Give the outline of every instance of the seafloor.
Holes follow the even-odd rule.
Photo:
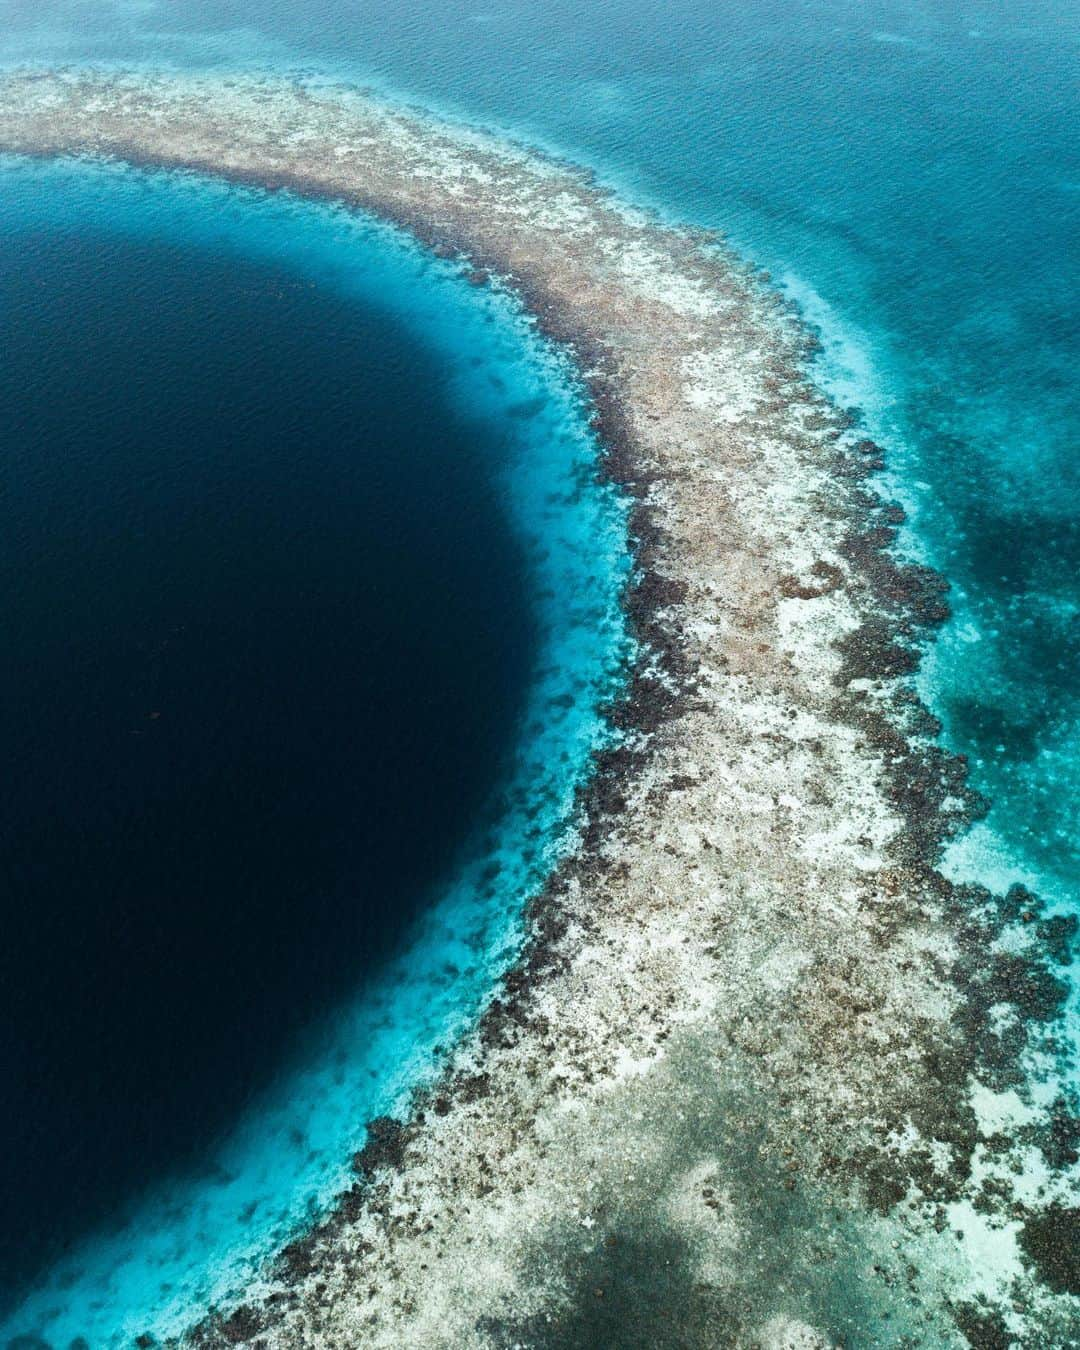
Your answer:
[[[609,475],[633,493],[638,581],[628,601],[643,653],[618,718],[623,744],[602,756],[583,806],[582,843],[530,911],[530,946],[436,1088],[419,1095],[407,1120],[377,1120],[355,1161],[356,1183],[315,1231],[297,1234],[238,1302],[194,1321],[191,1345],[339,1346],[1064,1346],[1080,1344],[1079,1124],[1058,1081],[1065,1059],[1058,975],[1073,930],[1018,887],[1003,898],[949,883],[935,867],[943,844],[978,812],[961,763],[934,746],[935,727],[909,688],[920,641],[945,612],[943,583],[890,553],[900,515],[868,485],[881,456],[805,378],[810,340],[780,300],[714,238],[672,228],[621,204],[574,170],[506,143],[344,91],[268,81],[33,72],[0,82],[0,149],[34,155],[85,154],[204,172],[349,203],[401,224],[439,253],[519,291],[547,333],[572,348],[589,382]]]

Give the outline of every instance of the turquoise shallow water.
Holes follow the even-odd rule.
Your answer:
[[[1076,300],[1080,255],[1080,190],[1074,81],[1080,14],[1068,0],[936,5],[924,0],[753,0],[747,4],[608,0],[596,5],[406,0],[228,3],[216,0],[86,6],[50,0],[8,4],[0,59],[113,61],[290,69],[350,78],[516,133],[595,166],[604,179],[670,213],[720,227],[797,299],[824,337],[821,376],[889,447],[891,485],[911,512],[906,544],[949,574],[955,614],[923,667],[923,687],[953,746],[970,756],[974,784],[993,800],[990,816],[951,852],[953,869],[1000,883],[1025,878],[1065,907],[1080,905],[1080,560]]]

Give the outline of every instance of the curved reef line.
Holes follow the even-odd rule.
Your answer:
[[[935,868],[943,843],[977,812],[960,762],[934,747],[935,727],[908,687],[922,635],[945,614],[941,580],[890,555],[899,514],[865,485],[880,458],[806,377],[812,341],[777,296],[706,233],[674,229],[617,201],[576,170],[491,137],[344,91],[256,79],[76,73],[14,73],[0,80],[0,149],[28,155],[88,155],[201,172],[343,202],[397,223],[443,256],[460,256],[479,284],[494,275],[521,293],[546,332],[572,349],[589,383],[609,475],[633,493],[638,583],[627,601],[643,650],[625,703],[615,711],[623,744],[601,756],[583,807],[582,843],[531,910],[529,948],[435,1089],[418,1095],[408,1120],[372,1122],[352,1188],[316,1230],[297,1236],[235,1305],[205,1316],[186,1338],[196,1346],[687,1346],[1060,1345],[1080,1343],[1076,1106],[1058,1085],[1062,959],[1072,930],[1018,888],[1003,899],[948,883]]]

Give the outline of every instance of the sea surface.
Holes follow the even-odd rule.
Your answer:
[[[888,487],[910,511],[903,546],[948,574],[954,614],[924,664],[920,683],[952,746],[970,757],[973,784],[993,802],[988,817],[949,851],[952,871],[999,885],[1024,879],[1061,907],[1080,908],[1080,409],[1075,372],[1080,364],[1080,164],[1076,88],[1080,10],[1071,0],[932,3],[928,0],[626,0],[464,3],[459,0],[120,0],[88,6],[73,0],[8,0],[0,5],[0,63],[61,61],[293,71],[344,79],[506,132],[593,166],[602,180],[669,215],[720,228],[800,305],[824,342],[818,375],[888,449]],[[317,213],[191,185],[193,208],[154,237],[147,220],[177,196],[166,183],[148,213],[134,215],[118,273],[148,279],[202,230],[206,269],[219,242],[199,214],[204,192],[219,192],[238,277],[278,266],[315,279],[323,305],[342,305],[339,254],[320,238]],[[621,558],[616,506],[586,494],[606,523],[608,547],[591,556],[574,526],[566,552],[586,574],[606,578],[604,644],[583,643],[580,746],[600,732],[593,711],[605,681],[616,679],[618,636],[610,607]],[[67,244],[48,221],[37,222],[31,265],[12,270],[4,218],[4,284],[24,288],[37,267],[84,293],[73,313],[90,324],[89,240],[66,206]],[[511,349],[515,379],[548,379],[547,434],[562,429],[585,462],[591,453],[566,375],[528,347],[511,314],[498,313],[485,328]],[[466,406],[473,393],[462,340],[435,320],[455,285],[415,261],[413,344],[444,332],[433,358]],[[516,655],[522,680],[506,682],[503,733],[493,727],[487,769],[477,745],[476,803],[527,738],[516,710],[529,697],[537,635],[499,633]],[[79,184],[100,232],[145,187]],[[249,1126],[264,1143],[265,1176],[284,1175],[282,1132]],[[396,282],[364,290],[357,323],[371,331],[373,307],[404,291]],[[329,1175],[334,1133],[328,1126],[320,1159],[305,1175],[313,1196]],[[587,615],[538,620],[538,632],[589,633]],[[199,342],[228,345],[229,316],[217,311]],[[511,512],[508,557],[531,535]],[[366,242],[372,260],[399,256],[381,235]],[[14,188],[22,217],[47,194]],[[526,558],[518,560],[519,596],[535,595]],[[212,1206],[198,1240],[216,1251]],[[485,404],[496,424],[518,398]],[[92,1285],[89,1278],[63,1298],[74,1305]],[[524,612],[507,591],[503,601],[519,624]],[[270,1119],[262,1107],[241,1113],[248,1122]],[[567,514],[550,510],[544,533]],[[517,435],[536,430],[511,416]]]

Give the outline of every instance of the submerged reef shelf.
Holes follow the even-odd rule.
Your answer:
[[[607,474],[633,495],[637,581],[627,601],[641,653],[625,702],[614,712],[621,743],[600,754],[583,806],[581,843],[530,909],[527,951],[435,1086],[421,1090],[404,1118],[375,1120],[354,1162],[355,1182],[316,1229],[298,1233],[235,1304],[192,1312],[192,1346],[592,1346],[1060,1345],[1080,1343],[1080,1222],[1076,1170],[1080,1120],[1059,1075],[1068,1053],[1060,1020],[1068,928],[1017,887],[1004,898],[950,883],[936,868],[943,845],[979,813],[961,762],[935,746],[936,727],[910,688],[922,641],[946,613],[943,582],[890,553],[901,514],[869,486],[881,456],[806,377],[811,342],[792,310],[711,234],[676,229],[619,201],[577,170],[496,138],[336,88],[263,79],[30,72],[0,79],[0,150],[35,156],[83,155],[204,173],[350,204],[398,224],[482,283],[494,277],[520,294],[546,334],[571,350],[589,386]]]

